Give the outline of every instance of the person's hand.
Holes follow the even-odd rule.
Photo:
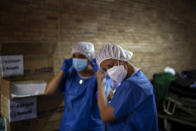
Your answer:
[[[61,68],[62,71],[65,72],[72,66],[72,58],[68,59],[65,59]]]
[[[108,98],[108,100],[111,100],[114,94],[114,92],[111,88]]]
[[[98,70],[96,74],[97,79],[97,83],[99,87],[101,85],[104,84],[104,80],[106,76],[106,72],[101,69],[99,70]]]

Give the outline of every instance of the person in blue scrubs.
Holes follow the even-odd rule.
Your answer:
[[[101,69],[97,72],[98,92],[98,105],[100,113],[101,119],[107,122],[107,131],[158,131],[158,122],[155,98],[153,91],[153,86],[143,73],[143,72],[128,61],[132,58],[133,53],[124,49],[117,45],[109,43],[107,44],[99,50],[96,56],[97,63],[100,65]],[[112,81],[118,83],[113,96],[110,102],[108,102],[104,91],[105,79],[104,81],[106,75],[109,75]]]
[[[53,94],[59,90],[64,93],[65,107],[63,115],[60,126],[60,131],[103,131],[105,130],[103,121],[100,118],[97,102],[97,96],[96,98],[97,90],[97,84],[96,73],[98,69],[98,66],[95,59],[93,59],[94,53],[94,44],[87,42],[80,42],[75,44],[72,48],[72,58],[64,60],[64,62],[60,72],[50,81],[45,90],[45,94]]]

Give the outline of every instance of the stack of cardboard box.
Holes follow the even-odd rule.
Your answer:
[[[64,108],[63,95],[53,96],[47,96],[43,95],[46,84],[54,76],[53,67],[53,56],[56,45],[55,43],[5,43],[1,45],[1,52],[0,56],[23,56],[23,73],[19,73],[15,76],[11,75],[4,77],[6,68],[2,69],[1,67],[0,92],[1,96],[1,116],[6,118],[6,130],[9,131],[19,131],[17,130],[24,131],[53,131],[59,129],[60,122]],[[9,69],[20,69],[15,67]],[[4,70],[4,74],[2,73]]]

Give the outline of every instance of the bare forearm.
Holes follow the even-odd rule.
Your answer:
[[[60,85],[64,72],[62,71],[60,71],[47,85],[45,92],[46,95],[50,95],[55,94],[56,91],[57,93],[58,87]]]
[[[105,94],[104,87],[103,89],[104,84],[102,83],[100,84],[98,84],[98,103],[99,109],[102,113],[104,110],[106,106],[107,108],[108,103],[107,102],[107,98]]]
[[[109,106],[108,103],[106,95],[104,90],[103,85],[101,86],[98,85],[98,105],[100,113],[101,119],[104,121],[108,121],[115,120],[115,118],[113,114],[114,110],[113,107]]]

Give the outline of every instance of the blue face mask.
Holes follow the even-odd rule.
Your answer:
[[[87,60],[88,59],[85,59],[73,58],[73,64],[72,64],[76,71],[79,72],[83,71],[87,66],[88,65]]]

